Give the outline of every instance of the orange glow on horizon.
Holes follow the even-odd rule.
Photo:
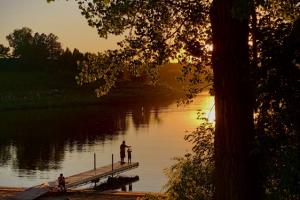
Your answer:
[[[1,26],[0,33],[0,43],[8,47],[8,42],[5,37],[16,29],[20,29],[23,27],[29,27],[33,32],[44,33],[48,34],[53,33],[59,37],[58,41],[62,44],[63,48],[69,47],[71,49],[76,48],[83,52],[90,52],[94,53],[103,51],[109,49],[118,49],[117,42],[123,38],[120,36],[111,36],[107,39],[100,38],[96,29],[89,26],[86,19],[81,15],[76,2],[74,1],[56,1],[48,4],[46,0],[39,1],[33,0],[22,1],[16,0],[12,0],[8,1],[0,1],[0,22]]]

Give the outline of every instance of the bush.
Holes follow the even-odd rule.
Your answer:
[[[194,145],[191,153],[187,154],[183,157],[175,158],[176,163],[170,167],[165,171],[169,179],[165,187],[168,198],[174,200],[209,200],[213,198],[214,189],[213,180],[214,165],[213,156],[213,140],[214,130],[213,125],[209,123],[207,119],[202,119],[204,123],[194,131],[186,136],[185,139],[186,140],[193,143]]]

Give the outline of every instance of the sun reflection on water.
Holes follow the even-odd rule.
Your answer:
[[[206,117],[207,117],[209,122],[214,123],[215,123],[215,108],[214,97],[209,97],[211,98],[207,99],[206,106],[208,108],[210,109],[206,112]]]
[[[203,96],[201,98],[197,97],[194,100],[191,106],[197,109],[191,109],[188,119],[188,120],[191,124],[192,125],[196,126],[200,125],[201,121],[201,118],[207,118],[209,123],[215,124],[215,111],[214,96],[206,96],[204,99]]]

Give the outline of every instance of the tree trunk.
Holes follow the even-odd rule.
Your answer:
[[[215,200],[253,200],[258,198],[255,169],[255,164],[250,155],[251,147],[251,143],[254,136],[253,123],[253,104],[254,100],[253,87],[250,75],[249,52],[248,41],[249,29],[248,25],[249,21],[249,15],[245,14],[248,10],[241,13],[245,16],[239,16],[234,12],[238,10],[239,6],[243,6],[243,1],[231,0],[214,0],[211,9],[211,19],[213,35],[213,63],[215,96],[216,121],[215,144]],[[249,3],[245,0],[244,4]],[[238,3],[242,5],[235,5]]]

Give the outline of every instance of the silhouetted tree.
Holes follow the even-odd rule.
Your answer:
[[[12,55],[16,57],[26,58],[32,56],[32,41],[33,39],[32,35],[32,31],[30,28],[24,27],[23,28],[14,30],[13,33],[10,34],[6,37],[8,41],[10,46],[13,50]]]
[[[41,59],[57,60],[60,56],[62,54],[63,50],[60,43],[56,40],[58,40],[58,37],[55,35],[51,33],[49,35],[43,34],[45,33],[39,34],[40,33],[35,33],[33,37],[32,46],[34,57]]]
[[[78,62],[83,61],[85,56],[84,55],[84,54],[80,52],[77,48],[74,48],[72,55],[73,56],[73,60],[75,63]]]
[[[9,57],[9,53],[10,49],[9,47],[5,47],[4,45],[0,44],[0,58],[8,58]]]
[[[250,76],[249,49],[248,45],[249,29],[249,20],[250,6],[248,1],[240,1],[228,0],[220,1],[214,0],[212,4],[210,16],[211,20],[213,48],[212,63],[214,74],[215,106],[216,112],[215,149],[215,174],[216,178],[215,185],[215,199],[232,200],[245,199],[243,200],[259,199],[257,187],[257,176],[255,173],[257,170],[256,162],[251,158],[251,144],[254,138],[253,119],[254,101],[254,85]]]
[[[43,33],[36,33],[32,36],[32,30],[29,28],[24,27],[24,28],[15,30],[6,37],[8,41],[13,50],[13,56],[22,58],[23,59],[38,59],[43,60],[47,59],[54,60],[58,59],[62,52],[61,44],[57,41],[58,37],[51,33],[47,35]]]
[[[265,21],[268,16],[260,16],[259,25],[257,28],[257,48],[259,55],[257,59],[258,66],[255,71],[257,90],[255,109],[256,109],[255,124],[257,138],[256,142],[257,146],[255,149],[259,149],[261,158],[260,165],[262,187],[262,191],[266,199],[283,199],[288,200],[300,198],[300,193],[299,189],[300,185],[300,168],[299,153],[300,155],[300,130],[298,121],[300,117],[300,68],[296,66],[300,64],[300,44],[299,39],[300,31],[299,20],[293,23],[293,21],[279,20],[271,24]]]
[[[71,67],[72,69],[74,65],[73,60],[73,55],[69,48],[66,48],[61,55],[60,58],[61,65],[66,65]]]
[[[259,180],[258,189],[263,199],[282,200],[300,199],[300,192],[298,188],[300,187],[300,163],[299,159],[300,149],[300,132],[299,127],[300,109],[300,70],[299,66],[300,60],[300,42],[299,37],[300,23],[299,19],[295,21],[277,20],[273,23],[268,23],[269,21],[265,19],[270,17],[270,11],[268,12],[261,12],[255,28],[257,45],[256,50],[258,54],[255,61],[251,59],[252,65],[256,64],[254,77],[257,85],[258,85],[255,106],[255,144],[252,148],[252,154],[256,154],[260,157],[259,162]],[[213,140],[211,136],[207,137],[210,133],[212,127],[205,129],[210,124],[204,123],[191,134],[186,137],[190,142],[194,143],[193,152],[182,158],[178,158],[176,164],[170,167],[168,171],[169,180],[167,186],[167,192],[173,200],[186,199],[212,199],[212,193],[214,193],[214,185],[211,179],[213,176],[214,150],[211,145]],[[285,10],[289,13],[276,13],[277,16],[291,14],[290,10]],[[190,182],[198,183],[196,185]]]

